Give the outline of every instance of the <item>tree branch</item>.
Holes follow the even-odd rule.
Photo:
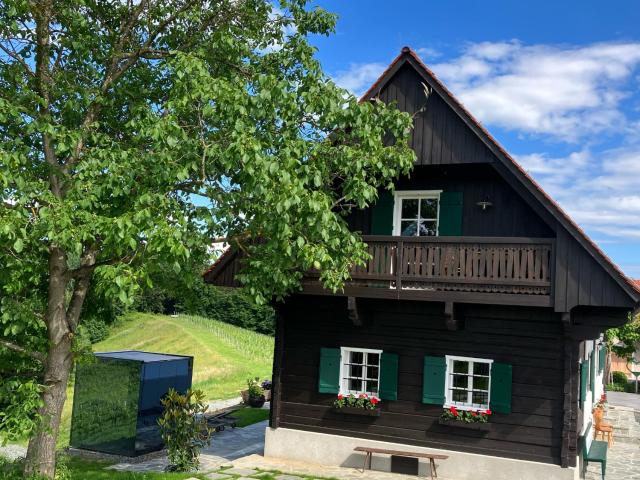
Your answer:
[[[81,268],[86,267],[82,274],[78,276],[69,305],[66,312],[67,323],[71,332],[75,332],[77,328],[78,323],[83,304],[89,288],[93,272],[93,268],[96,262],[96,258],[98,249],[96,245],[91,245],[81,259]]]
[[[46,359],[46,356],[40,352],[32,351],[13,343],[5,340],[0,339],[0,345],[1,345],[10,350],[29,356],[34,359],[42,363],[44,363]]]

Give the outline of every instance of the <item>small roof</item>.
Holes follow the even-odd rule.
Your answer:
[[[188,356],[168,354],[133,350],[127,350],[125,351],[103,352],[96,352],[95,355],[102,358],[110,358],[126,360],[132,360],[146,363],[166,361],[177,360],[181,360],[187,358],[193,358]]]

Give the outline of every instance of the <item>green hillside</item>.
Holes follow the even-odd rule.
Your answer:
[[[248,378],[257,376],[268,379],[271,375],[274,342],[273,338],[224,323],[201,317],[185,315],[174,317],[152,314],[136,313],[127,316],[110,334],[108,339],[93,346],[95,352],[131,349],[194,356],[193,385],[197,388],[203,390],[209,399],[225,399],[234,397],[239,395],[238,391],[244,387]]]
[[[247,379],[258,376],[262,379],[271,377],[274,338],[221,322],[197,316],[181,315],[174,317],[142,313],[134,313],[126,316],[112,330],[107,339],[92,346],[95,352],[122,350],[138,350],[194,356],[193,387],[203,390],[208,400],[226,399],[239,396],[239,391],[245,387]],[[70,388],[63,414],[59,446],[68,446],[73,392]]]

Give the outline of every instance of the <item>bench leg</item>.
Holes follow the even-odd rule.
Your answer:
[[[430,466],[431,476],[432,480],[435,478],[437,478],[437,472],[435,462],[433,458],[430,458]]]
[[[605,480],[606,462],[606,460],[604,460],[601,464],[601,466],[602,480]]]
[[[367,467],[367,463],[368,464],[368,468],[371,469],[371,461],[372,453],[370,452],[366,452],[366,454],[364,460],[362,471],[362,473],[364,473]]]

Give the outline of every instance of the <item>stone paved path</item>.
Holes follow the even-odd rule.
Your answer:
[[[370,470],[363,472],[354,468],[348,468],[336,466],[328,466],[290,460],[285,460],[273,458],[266,458],[261,455],[256,454],[241,458],[233,462],[234,467],[241,467],[254,468],[264,470],[279,471],[286,475],[304,475],[321,478],[328,478],[342,480],[358,480],[362,479],[373,480],[416,480],[416,475],[406,475]],[[451,480],[444,477],[438,476],[438,480]]]
[[[640,394],[619,392],[607,392],[607,399],[609,404],[615,406],[622,406],[635,409],[635,410],[640,411]]]
[[[227,429],[214,435],[210,446],[202,450],[200,458],[201,466],[201,471],[217,470],[223,465],[228,464],[233,460],[249,455],[263,452],[265,431],[268,421],[264,421],[243,428]],[[116,470],[125,471],[152,471],[161,472],[168,464],[167,456],[163,456],[138,463],[123,462],[109,467]]]

